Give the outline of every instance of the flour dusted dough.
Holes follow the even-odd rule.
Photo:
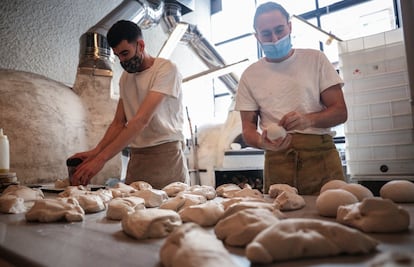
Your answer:
[[[354,195],[355,195],[358,200],[358,201],[362,201],[363,199],[373,197],[373,194],[369,189],[362,185],[358,184],[345,184],[347,185],[343,185],[340,189],[346,190]]]
[[[233,214],[242,210],[251,208],[262,209],[266,209],[270,211],[275,213],[278,218],[283,218],[284,216],[282,212],[281,212],[277,209],[275,207],[272,203],[260,202],[253,202],[247,201],[249,202],[245,202],[241,202],[235,203],[231,205],[226,209],[225,210],[223,217],[222,216],[223,219]]]
[[[131,195],[131,193],[138,191],[137,189],[129,185],[124,184],[126,183],[118,182],[114,187],[109,189],[111,191],[114,198],[117,197],[126,197]]]
[[[284,191],[278,195],[275,199],[273,203],[275,207],[276,208],[282,211],[297,210],[303,208],[306,204],[304,198],[296,193],[292,192]]]
[[[130,196],[134,196],[143,198],[145,201],[145,205],[148,209],[149,208],[159,207],[162,203],[168,199],[167,193],[165,191],[157,189],[144,189],[146,190],[141,190],[130,193]]]
[[[57,179],[54,183],[54,187],[57,188],[64,188],[68,186],[70,186],[70,182],[69,178],[64,178],[66,179]]]
[[[285,138],[287,133],[286,134],[286,130],[281,126],[276,123],[271,123],[267,128],[267,138],[270,140],[275,140],[279,138]]]
[[[161,189],[164,190],[166,192],[169,197],[175,197],[179,192],[186,191],[189,187],[189,185],[185,183],[181,182],[174,182],[167,185],[163,188]]]
[[[233,261],[230,254],[219,240],[213,234],[193,223],[186,223],[181,226],[172,232],[166,239],[160,250],[160,258],[161,262],[164,267],[235,267],[237,266]]]
[[[275,198],[284,191],[293,193],[298,194],[298,190],[294,187],[291,186],[287,184],[271,184],[269,188],[269,195],[271,198]]]
[[[193,194],[200,195],[204,196],[207,200],[211,200],[215,198],[216,196],[216,191],[214,188],[214,187],[206,185],[193,185],[188,188],[187,192]]]
[[[327,190],[332,189],[339,189],[343,186],[347,184],[345,181],[341,180],[330,180],[321,187],[320,193],[322,193]]]
[[[386,233],[403,231],[408,229],[410,222],[410,217],[408,211],[396,205],[395,203],[388,199],[384,199],[377,197],[363,199],[362,202],[344,206],[339,206],[336,220],[340,223],[357,228],[364,232],[377,232]]]
[[[124,215],[136,211],[136,210],[145,209],[145,202],[143,198],[131,196],[132,197],[116,198],[112,199],[109,203],[108,206],[106,216],[108,219],[117,220],[121,220]]]
[[[231,246],[245,246],[252,241],[255,236],[260,232],[271,225],[279,221],[279,218],[272,212],[266,209],[248,208],[235,213],[219,221],[216,225],[214,229],[217,238],[223,240],[224,243]]]
[[[225,197],[225,193],[226,194],[233,191],[240,191],[241,189],[238,185],[229,183],[231,184],[223,184],[219,186],[216,188],[216,192],[219,197]]]
[[[223,200],[221,203],[223,206],[225,210],[230,206],[235,203],[244,202],[265,202],[267,201],[263,198],[249,197],[232,197],[234,198],[224,199]]]
[[[136,182],[132,182],[129,186],[130,186],[136,189],[137,190],[141,190],[150,189],[154,188],[150,184],[144,181],[134,181]]]
[[[83,195],[79,195],[75,197],[78,200],[79,204],[84,210],[86,214],[99,212],[105,210],[106,207],[102,199],[102,198],[95,194],[85,194]]]
[[[197,205],[193,205],[185,208],[179,211],[179,214],[183,222],[193,222],[198,224],[198,225],[206,227],[215,225],[224,214],[224,208],[219,202],[210,201],[205,203]]]
[[[351,193],[345,190],[341,189],[330,189],[325,191],[318,196],[316,200],[316,208],[319,215],[329,217],[336,217],[338,207],[342,205],[346,205],[351,204],[358,202],[358,199]]]
[[[189,194],[184,191],[182,192],[181,192],[173,198],[170,198],[163,202],[160,206],[160,208],[173,210],[178,212],[180,210],[193,205],[198,205],[206,202],[208,200],[203,196],[201,195]]]
[[[255,189],[252,189],[247,187],[239,190],[232,191],[228,191],[223,193],[223,197],[227,198],[240,197],[251,197],[263,199],[263,195],[259,190]]]
[[[181,218],[177,212],[170,210],[161,209],[155,208],[147,209],[138,210],[132,213],[130,213],[122,217],[121,223],[123,231],[127,234],[137,239],[161,238],[166,236],[174,230],[174,229],[182,224]]]
[[[378,241],[359,231],[342,225],[338,223],[313,219],[285,219],[278,222],[267,228],[258,234],[252,242],[246,247],[246,255],[249,260],[254,263],[270,263],[274,261],[297,259],[308,257],[334,256],[342,253],[351,254],[369,253],[375,249],[378,244]]]
[[[46,199],[36,200],[33,206],[25,215],[26,221],[52,222],[58,221],[65,220],[69,222],[82,221],[84,217],[85,212],[84,211],[75,198],[57,198],[55,199]]]
[[[379,193],[382,198],[392,199],[391,200],[397,203],[413,203],[414,201],[414,183],[406,180],[394,180],[388,182],[382,186]]]
[[[26,212],[27,208],[24,203],[24,199],[20,197],[18,197],[14,195],[8,194],[10,195],[4,195],[0,196],[0,213],[6,213],[15,214],[22,213]]]
[[[39,200],[44,198],[44,196],[43,192],[39,189],[35,188],[33,189],[26,186],[20,185],[10,185],[3,191],[2,196],[9,195],[13,195],[24,199],[24,202]]]

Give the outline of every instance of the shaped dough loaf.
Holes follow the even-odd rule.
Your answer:
[[[148,183],[144,181],[135,181],[137,182],[133,182],[128,186],[130,186],[136,189],[137,190],[143,190],[150,189],[154,188]]]
[[[221,203],[223,206],[225,210],[230,206],[235,203],[244,202],[259,202],[263,203],[267,201],[263,198],[259,198],[253,197],[255,198],[249,197],[235,197],[233,198],[227,199],[223,199],[223,201]]]
[[[13,195],[24,199],[24,202],[27,202],[39,200],[44,198],[44,196],[43,192],[39,189],[35,188],[33,189],[26,186],[18,185],[10,185],[3,191],[2,196],[11,195]]]
[[[63,220],[70,221],[68,222],[83,221],[85,212],[84,211],[75,198],[57,198],[55,199],[43,199],[35,201],[33,206],[25,215],[26,221],[52,222]]]
[[[369,189],[362,185],[358,184],[350,183],[352,184],[346,184],[339,188],[347,191],[353,194],[359,200],[357,201],[362,201],[363,199],[373,197],[373,194]]]
[[[345,181],[341,180],[330,180],[322,186],[320,190],[320,194],[327,190],[332,189],[339,189],[343,186],[347,184]]]
[[[304,198],[296,193],[292,192],[284,191],[278,195],[275,199],[273,203],[274,204],[276,209],[278,209],[282,211],[297,210],[303,208],[306,204]]]
[[[271,184],[269,188],[269,195],[271,198],[275,198],[284,191],[293,193],[298,194],[298,190],[294,187],[291,186],[287,184]]]
[[[127,234],[137,239],[159,238],[164,237],[171,233],[174,229],[182,224],[181,218],[177,212],[170,210],[154,208],[148,209],[138,210],[133,213],[130,213],[122,217],[121,223],[123,231]]]
[[[345,190],[341,189],[330,189],[325,191],[318,196],[316,200],[316,208],[319,215],[329,217],[336,217],[338,207],[342,205],[346,205],[351,204],[358,202],[358,199],[351,193]]]
[[[193,194],[200,195],[204,196],[207,200],[211,200],[215,198],[216,196],[216,191],[214,188],[214,187],[206,185],[194,185],[188,188],[187,192]]]
[[[311,257],[334,256],[342,253],[351,254],[369,253],[375,249],[379,242],[357,230],[349,228],[338,223],[313,219],[285,219],[278,222],[260,232],[252,242],[246,247],[246,255],[249,260],[254,263],[270,263],[273,261],[279,261]]]
[[[222,184],[216,188],[216,192],[219,197],[225,197],[225,194],[234,191],[240,191],[241,189],[238,185],[234,184]]]
[[[168,197],[175,197],[179,192],[186,191],[189,187],[189,185],[185,183],[181,182],[174,182],[167,185],[163,188],[161,189],[167,193]]]
[[[235,267],[237,266],[233,261],[230,254],[226,249],[221,241],[220,241],[212,234],[194,223],[186,223],[181,226],[172,232],[166,239],[160,250],[160,260],[164,267],[210,267],[214,266],[229,267]]]
[[[106,215],[108,219],[117,220],[121,220],[123,216],[129,213],[135,212],[136,210],[145,209],[145,200],[139,197],[130,196],[132,197],[119,198],[115,198],[113,199],[109,202]]]
[[[198,224],[198,225],[206,227],[215,225],[224,214],[224,208],[219,202],[210,201],[205,203],[197,205],[193,205],[180,210],[179,214],[183,222],[193,222]]]
[[[282,212],[275,208],[275,207],[272,203],[260,202],[245,202],[241,202],[235,203],[229,206],[225,211],[223,215],[223,219],[233,214],[242,210],[251,208],[262,209],[266,209],[270,211],[275,213],[278,218],[283,218],[284,216]]]
[[[141,190],[130,193],[130,196],[134,196],[143,198],[145,201],[145,205],[148,209],[149,208],[159,207],[162,203],[168,199],[168,196],[166,192],[162,190],[156,189],[144,189],[146,190]]]
[[[390,181],[383,185],[381,188],[379,193],[382,198],[387,198],[397,203],[413,203],[414,201],[414,183],[406,180],[393,180],[395,181]]]
[[[361,202],[349,205],[339,207],[336,220],[340,223],[357,228],[365,232],[379,232],[384,233],[404,231],[408,229],[410,222],[410,217],[408,211],[398,206],[390,200],[377,197],[367,198]]]
[[[224,243],[231,246],[245,246],[253,240],[256,235],[266,228],[275,223],[279,221],[279,218],[272,212],[266,209],[248,208],[235,213],[219,221],[216,225],[214,229],[217,238],[223,240]]]

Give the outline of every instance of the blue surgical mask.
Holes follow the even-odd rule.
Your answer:
[[[261,46],[263,51],[265,55],[268,59],[279,59],[287,56],[292,47],[290,35],[286,35],[286,36],[280,39],[273,43],[274,42],[267,42],[261,43]]]

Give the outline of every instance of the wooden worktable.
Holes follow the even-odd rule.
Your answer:
[[[86,214],[84,222],[69,223],[65,222],[51,223],[27,223],[23,214],[0,214],[0,263],[8,263],[12,266],[97,266],[101,267],[108,266],[124,266],[161,267],[159,260],[159,250],[165,239],[154,239],[139,241],[128,236],[122,231],[120,222],[106,219],[106,211],[93,214]],[[414,204],[399,204],[410,212],[410,231],[394,234],[369,234],[381,242],[377,248],[378,252],[395,251],[410,251],[414,253]],[[375,257],[377,253],[361,256],[345,256],[278,262],[268,266],[320,266],[324,265],[349,266],[365,266],[369,260]],[[285,213],[287,217],[320,218],[333,221],[334,219],[320,217],[315,210],[315,196],[304,196],[307,204],[304,209]],[[253,265],[245,258],[243,249],[228,247],[238,265],[245,267]]]

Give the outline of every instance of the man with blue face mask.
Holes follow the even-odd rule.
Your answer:
[[[92,150],[75,154],[70,158],[79,158],[84,161],[77,167],[72,177],[72,185],[87,185],[91,178],[100,171],[106,162],[126,147],[130,147],[130,155],[125,182],[129,184],[136,181],[146,181],[156,189],[160,189],[173,182],[189,182],[189,175],[183,150],[183,114],[181,83],[182,78],[175,64],[166,59],[153,57],[146,52],[141,30],[135,22],[121,20],[114,24],[107,33],[107,40],[125,71],[120,78],[120,96],[116,112],[113,120],[102,139]]]
[[[236,97],[235,109],[240,111],[242,123],[243,136],[246,143],[251,146],[265,150],[264,181],[264,192],[267,193],[271,184],[288,184],[297,188],[300,194],[318,194],[322,185],[331,180],[337,179],[341,180],[345,179],[340,158],[332,138],[334,133],[330,128],[345,122],[347,118],[347,111],[342,91],[343,82],[332,65],[323,53],[317,50],[309,49],[293,49],[290,36],[292,27],[288,12],[279,4],[272,2],[267,2],[257,7],[254,19],[255,36],[260,44],[265,56],[247,68],[241,76]],[[287,131],[286,137],[270,140],[267,136],[267,129],[272,123],[276,123]]]

